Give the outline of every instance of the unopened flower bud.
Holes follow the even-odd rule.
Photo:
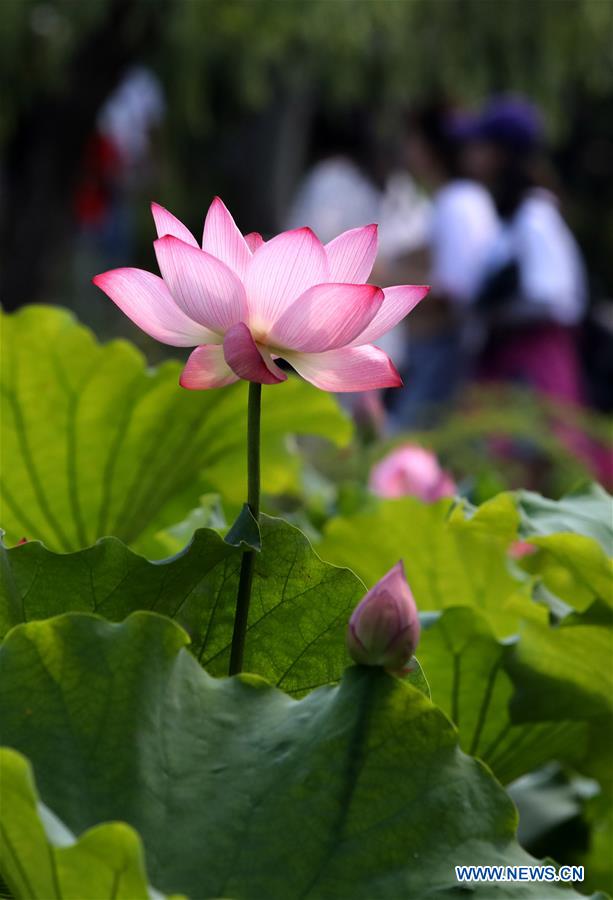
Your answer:
[[[376,464],[370,474],[369,485],[372,491],[379,496],[390,498],[414,496],[427,503],[432,503],[446,497],[453,497],[456,492],[456,486],[450,475],[442,469],[435,454],[417,445],[407,444],[395,449]]]
[[[347,628],[347,648],[355,663],[384,667],[393,671],[401,670],[412,656],[419,640],[420,624],[416,605],[405,576],[403,565],[399,562],[369,591],[353,612]]]
[[[508,552],[513,559],[520,559],[526,556],[536,553],[538,548],[534,545],[524,541],[516,541],[510,545]]]

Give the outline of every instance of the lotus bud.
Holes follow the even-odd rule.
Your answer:
[[[435,454],[417,445],[407,444],[392,451],[375,465],[371,471],[369,482],[370,489],[376,494],[383,497],[392,498],[407,496],[414,496],[427,503],[432,503],[446,497],[453,497],[457,490],[454,482],[450,475],[442,469]]]
[[[508,552],[513,559],[520,559],[526,556],[536,553],[538,548],[534,545],[523,541],[516,541],[510,545]]]
[[[411,591],[406,579],[402,562],[399,562],[369,591],[353,612],[347,628],[347,646],[350,655],[355,662],[364,665],[381,666],[394,671],[401,670],[413,655],[419,639],[420,625],[417,608]]]

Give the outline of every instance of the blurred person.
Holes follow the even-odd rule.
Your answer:
[[[370,124],[364,112],[358,109],[341,112],[335,116],[321,115],[315,118],[312,131],[311,164],[298,186],[283,226],[284,230],[309,226],[323,243],[328,243],[344,231],[377,222],[382,195],[381,186],[376,183],[372,171],[372,146]],[[360,431],[369,437],[382,431],[385,414],[379,392],[375,394],[347,394],[339,397],[339,403],[350,410]]]
[[[115,145],[125,170],[133,180],[141,180],[151,162],[153,138],[154,133],[161,125],[165,115],[166,105],[161,85],[156,75],[145,66],[135,65],[128,70],[122,80],[103,106],[98,117],[98,127],[101,133]]]
[[[402,258],[423,246],[426,239],[431,205],[406,169],[384,163],[373,134],[372,117],[366,110],[349,110],[334,116],[322,115],[314,121],[310,164],[296,191],[283,225],[285,229],[309,226],[326,244],[344,231],[373,223],[378,223],[378,256],[373,275],[384,277],[395,259]]]
[[[89,295],[77,288],[91,278],[92,271],[117,265],[131,253],[136,231],[133,210],[135,197],[150,179],[155,161],[155,133],[163,121],[165,104],[161,86],[155,74],[146,67],[138,65],[129,68],[98,114],[95,128],[86,146],[74,195],[74,207],[76,230],[76,247],[73,276],[73,304],[80,318],[105,334],[109,320],[107,312],[99,305],[92,306]]]
[[[481,357],[480,375],[483,379],[525,385],[544,396],[576,408],[586,402],[579,348],[580,326],[586,313],[588,296],[587,279],[580,249],[563,217],[555,193],[542,185],[547,171],[543,122],[539,110],[529,101],[516,95],[492,98],[479,116],[464,123],[461,131],[467,141],[465,163],[490,188],[504,225],[492,248],[477,301],[489,333]],[[594,442],[560,410],[552,429],[575,455],[585,461],[605,484],[611,479],[611,456],[609,450]]]
[[[283,226],[286,230],[307,226],[315,232],[323,243],[327,243],[344,231],[377,221],[383,191],[373,175],[371,130],[366,114],[358,110],[351,110],[334,116],[320,116],[314,121],[310,167],[299,184]]]
[[[407,161],[410,172],[432,193],[432,209],[427,237],[428,252],[423,262],[424,272],[417,278],[433,286],[431,293],[413,313],[408,334],[408,365],[405,370],[406,388],[392,399],[393,431],[431,424],[443,407],[450,402],[466,375],[471,345],[471,310],[491,247],[499,232],[499,220],[490,195],[482,185],[461,175],[459,167],[459,143],[451,128],[453,120],[448,105],[437,103],[417,110],[408,118]]]
[[[378,223],[378,253],[371,279],[374,283],[387,283],[393,272],[392,261],[409,253],[424,242],[430,205],[407,172],[396,170],[387,175],[380,162],[374,137],[371,114],[365,109],[350,109],[334,114],[316,116],[312,133],[311,164],[298,186],[283,225],[284,229],[309,226],[325,244],[344,231],[373,223]],[[344,395],[338,400],[350,408],[358,425],[366,437],[384,431],[386,416],[380,392],[366,392],[358,395]],[[401,365],[406,350],[403,329],[398,327],[376,342]]]
[[[97,129],[89,138],[84,151],[80,174],[74,196],[74,212],[79,232],[88,243],[104,245],[108,228],[108,223],[118,186],[117,174],[121,164],[120,156],[114,143]]]
[[[98,116],[96,128],[89,141],[83,158],[81,174],[75,193],[75,212],[82,243],[87,251],[101,257],[104,264],[113,265],[116,260],[127,255],[133,232],[129,206],[129,194],[146,179],[151,157],[153,132],[161,123],[165,109],[162,91],[156,76],[145,67],[135,66],[129,70],[103,106]]]
[[[491,249],[479,293],[479,306],[489,333],[481,357],[481,374],[485,379],[527,384],[543,394],[568,403],[580,404],[584,398],[578,350],[578,327],[584,315],[587,301],[587,283],[580,250],[560,211],[558,200],[552,191],[543,187],[538,173],[544,170],[545,147],[543,123],[538,109],[526,99],[514,96],[501,96],[493,99],[477,117],[459,126],[466,143],[465,164],[492,192],[503,226]]]

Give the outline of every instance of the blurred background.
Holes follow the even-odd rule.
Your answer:
[[[2,75],[0,197],[1,300],[8,311],[34,301],[68,306],[103,339],[121,334],[137,342],[154,362],[170,349],[152,345],[90,284],[93,274],[123,264],[155,269],[149,202],[155,198],[198,233],[211,197],[221,195],[244,233],[257,229],[267,237],[285,228],[309,224],[325,242],[347,228],[378,221],[381,248],[372,279],[379,284],[430,283],[433,292],[385,344],[405,378],[405,390],[343,399],[356,419],[362,439],[387,448],[408,434],[435,450],[475,500],[520,483],[556,496],[587,475],[611,485],[610,427],[613,343],[613,2],[602,0],[226,0],[3,0],[0,21],[0,68]],[[336,465],[321,448],[307,450],[328,474]]]

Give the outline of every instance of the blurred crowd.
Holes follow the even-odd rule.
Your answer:
[[[343,230],[374,221],[379,223],[380,250],[372,280],[383,285],[406,282],[431,284],[431,293],[393,335],[394,355],[405,375],[405,390],[394,392],[386,404],[391,430],[428,425],[468,378],[518,381],[565,402],[583,403],[586,399],[579,360],[579,326],[587,310],[588,288],[581,253],[565,221],[546,160],[543,125],[538,110],[526,99],[506,96],[493,99],[479,113],[464,113],[440,104],[412,111],[404,124],[404,165],[380,183],[357,116],[341,123],[334,134],[329,127],[318,134],[318,157],[299,187],[284,226],[309,225],[326,242]]]
[[[372,422],[378,431],[389,434],[434,426],[468,382],[522,385],[553,401],[573,407],[590,406],[593,397],[606,395],[608,389],[597,382],[609,373],[596,371],[590,383],[582,358],[585,352],[585,322],[591,307],[588,280],[581,251],[565,219],[558,184],[548,155],[543,118],[538,108],[524,96],[504,95],[491,98],[481,109],[466,111],[440,102],[411,110],[402,123],[401,153],[396,168],[382,177],[364,122],[354,114],[317,130],[313,164],[298,188],[284,226],[309,225],[326,242],[341,231],[374,221],[379,223],[380,249],[372,280],[377,284],[428,283],[432,292],[385,341],[404,378],[404,388],[375,398],[369,394],[350,398],[356,418]],[[586,458],[598,470],[611,465],[577,428],[562,424],[559,436],[576,455]]]

